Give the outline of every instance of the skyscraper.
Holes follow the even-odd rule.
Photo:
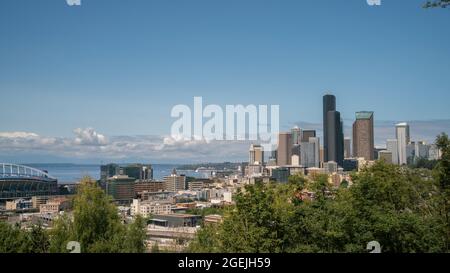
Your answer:
[[[305,168],[316,167],[316,168],[320,167],[320,139],[315,137],[311,137],[308,142],[302,142],[301,145],[300,161],[302,166],[307,167]]]
[[[302,137],[301,142],[309,142],[309,139],[313,137],[316,137],[316,130],[303,130],[302,133]]]
[[[292,137],[291,133],[285,132],[280,132],[278,140],[277,159],[277,165],[280,166],[284,166],[289,165],[291,164],[292,148]]]
[[[249,155],[249,164],[252,165],[259,164],[263,165],[264,163],[264,153],[263,148],[261,145],[257,145],[253,144],[250,146]]]
[[[400,123],[396,125],[396,135],[398,147],[399,165],[403,165],[407,164],[407,145],[409,144],[410,140],[410,128],[408,124],[406,123]]]
[[[362,111],[364,112],[356,112],[356,119],[353,125],[353,152],[355,157],[360,157],[366,160],[374,160],[374,125],[373,112]]]
[[[398,143],[397,139],[388,139],[387,142],[387,151],[391,152],[392,156],[392,164],[398,165],[399,164],[398,147]]]
[[[344,152],[344,143],[343,126],[343,122],[339,111],[336,111],[336,100],[334,95],[325,95],[323,98],[323,112],[324,122],[323,126],[324,130],[324,162],[332,161],[336,162],[339,166],[343,166]]]
[[[351,139],[349,138],[344,138],[344,158],[350,158],[352,157],[351,148]]]
[[[291,131],[292,139],[292,145],[297,145],[301,143],[302,133],[301,129],[299,127],[295,126]]]
[[[324,150],[324,156],[323,161],[326,162],[329,160],[328,152],[329,140],[329,134],[330,134],[328,130],[328,112],[331,111],[335,111],[336,109],[336,100],[334,95],[325,95],[323,98],[323,124],[324,144],[323,146]]]

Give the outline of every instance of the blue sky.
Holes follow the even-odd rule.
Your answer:
[[[117,136],[160,136],[169,134],[172,121],[169,110],[178,103],[192,105],[194,96],[202,96],[206,104],[280,104],[282,129],[303,122],[317,124],[322,120],[321,97],[327,90],[337,96],[338,106],[347,124],[351,125],[356,110],[373,110],[378,121],[425,121],[448,130],[450,92],[450,38],[447,27],[450,23],[450,9],[421,9],[424,0],[383,0],[379,8],[367,5],[365,0],[157,0],[83,0],[80,7],[70,7],[62,0],[31,1],[23,0],[1,0],[0,5],[0,133],[13,139],[20,131],[43,138],[63,140],[81,138],[76,128],[95,128],[84,134],[91,140],[99,135],[112,139]],[[21,161],[31,156],[29,151],[2,149],[0,144],[0,159]],[[57,159],[55,152],[33,151],[39,160]],[[151,155],[132,155],[157,161],[157,152]],[[72,151],[65,158],[77,157],[77,151]],[[95,160],[86,154],[80,158]],[[224,155],[225,160],[236,155]]]

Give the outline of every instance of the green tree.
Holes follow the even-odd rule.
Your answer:
[[[80,184],[73,202],[73,217],[63,216],[57,220],[51,233],[50,248],[50,252],[68,252],[65,247],[69,241],[76,241],[80,243],[82,252],[89,253],[136,253],[145,252],[145,236],[146,238],[145,228],[146,224],[144,219],[137,217],[133,223],[127,226],[122,224],[116,207],[112,202],[111,198],[105,194],[91,178],[85,176]]]
[[[150,252],[153,253],[160,253],[160,251],[159,246],[157,242],[155,242],[152,247]]]
[[[220,242],[218,236],[220,228],[216,225],[207,225],[203,224],[202,228],[198,231],[197,235],[194,239],[189,245],[188,252],[199,253],[216,253],[221,251]]]
[[[26,253],[30,252],[29,247],[29,239],[26,232],[20,229],[20,226],[16,225],[11,225],[4,222],[0,222],[0,253]]]
[[[352,175],[352,186],[336,188],[328,182],[328,177],[323,175],[315,176],[312,180],[301,176],[291,176],[288,184],[267,184],[259,183],[247,186],[235,198],[236,204],[225,211],[223,223],[216,226],[206,226],[201,229],[190,246],[190,251],[197,252],[360,252],[366,252],[367,243],[374,240],[381,243],[383,252],[407,253],[422,252],[440,252],[447,251],[446,244],[449,229],[443,213],[446,208],[443,202],[442,185],[447,185],[448,166],[445,162],[448,143],[444,138],[438,143],[443,152],[443,157],[435,173],[437,178],[433,179],[431,171],[426,169],[411,169],[390,164],[381,161],[372,166]],[[303,198],[312,194],[313,199]]]
[[[57,218],[54,222],[52,230],[50,232],[50,240],[49,253],[66,253],[70,251],[66,249],[68,242],[75,240],[73,229],[73,225],[72,220],[67,214],[63,214]]]
[[[138,215],[132,224],[128,225],[125,239],[124,244],[125,244],[124,248],[124,252],[131,253],[144,253],[146,250],[146,245],[145,241],[146,237],[146,221],[142,216]]]
[[[49,250],[50,244],[48,231],[44,230],[41,224],[37,224],[39,225],[33,225],[31,229],[28,233],[29,248],[29,252],[34,253],[47,253]]]
[[[123,235],[124,231],[116,208],[111,199],[97,186],[95,182],[89,178],[84,178],[77,189],[77,194],[74,199],[73,224],[73,230],[74,236],[81,245],[82,252],[120,252],[120,247],[114,239],[117,236]]]
[[[440,213],[443,224],[447,232],[446,233],[445,244],[446,242],[446,252],[450,251],[450,141],[447,134],[443,133],[436,138],[436,144],[439,149],[441,153],[441,158],[438,163],[434,170],[434,175],[439,187],[439,192],[440,196],[439,200],[440,204]]]

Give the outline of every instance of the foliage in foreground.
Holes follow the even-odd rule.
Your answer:
[[[39,225],[35,226],[29,231],[21,229],[19,226],[13,226],[0,222],[0,253],[61,253],[70,252],[66,248],[68,242],[73,241],[79,242],[81,246],[81,252],[86,253],[140,253],[145,252],[146,248],[145,243],[145,222],[143,218],[137,217],[133,223],[126,225],[122,223],[115,206],[107,195],[89,178],[84,178],[80,185],[76,196],[74,200],[74,206],[73,217],[70,217],[66,214],[58,218],[55,222],[52,231],[43,230]]]
[[[352,176],[353,186],[336,189],[330,186],[325,176],[318,176],[311,182],[300,176],[291,177],[288,184],[257,184],[248,186],[236,196],[236,204],[225,212],[223,225],[207,225],[198,233],[189,250],[193,252],[225,252],[254,253],[301,252],[367,252],[366,247],[368,242],[377,241],[381,244],[383,252],[407,253],[424,252],[450,252],[450,230],[449,211],[450,143],[447,135],[443,134],[437,138],[437,144],[444,154],[433,171],[424,169],[410,169],[379,162],[372,167]],[[315,199],[300,198],[305,188],[315,193]]]

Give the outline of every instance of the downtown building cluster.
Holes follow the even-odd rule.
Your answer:
[[[296,174],[306,175],[329,174],[330,182],[338,186],[344,180],[351,182],[350,172],[357,171],[366,166],[370,166],[377,160],[383,160],[390,164],[403,165],[415,164],[419,159],[436,160],[441,156],[435,144],[427,144],[423,141],[412,141],[410,135],[410,126],[406,123],[400,123],[395,126],[396,138],[387,140],[385,147],[375,147],[374,111],[360,111],[355,113],[355,117],[352,127],[351,137],[344,137],[344,122],[336,106],[336,96],[328,94],[323,97],[323,139],[319,138],[316,130],[303,129],[296,126],[288,132],[279,132],[277,150],[271,152],[266,163],[263,146],[256,144],[252,144],[249,150],[249,163],[246,169],[246,177],[253,181],[258,178],[267,181],[274,180],[280,182],[287,182],[289,176]]]
[[[148,164],[131,164],[127,165],[109,164],[100,166],[100,178],[97,183],[116,205],[121,219],[124,223],[130,223],[139,215],[148,219],[147,232],[147,244],[149,248],[157,244],[160,248],[169,251],[183,251],[202,224],[216,224],[222,222],[222,216],[214,213],[202,216],[199,212],[205,209],[221,209],[234,203],[233,198],[238,191],[247,185],[259,182],[287,183],[290,176],[300,175],[313,179],[318,175],[327,175],[329,184],[338,187],[345,183],[350,186],[353,182],[350,174],[372,164],[377,160],[383,160],[391,164],[404,165],[415,164],[419,159],[437,160],[441,156],[436,146],[427,144],[423,141],[415,141],[411,139],[410,126],[406,123],[400,123],[395,126],[395,139],[387,139],[385,147],[375,147],[374,111],[360,111],[355,113],[351,136],[345,136],[343,119],[336,106],[336,97],[328,94],[323,97],[323,134],[320,138],[317,130],[295,127],[287,132],[279,132],[277,149],[267,154],[262,145],[255,143],[251,145],[248,151],[248,163],[236,164],[236,168],[222,167],[214,168],[198,167],[196,171],[205,174],[204,178],[189,177],[174,169],[161,179],[153,179],[153,166]],[[0,194],[7,199],[4,211],[0,211],[0,217],[12,224],[18,224],[25,228],[38,222],[43,223],[45,228],[51,229],[55,219],[65,213],[70,215],[72,210],[70,198],[76,191],[77,184],[64,186],[64,192],[57,190],[57,180],[46,172],[12,164],[2,164],[0,180],[5,186]],[[314,198],[314,192],[304,188],[301,198]]]

